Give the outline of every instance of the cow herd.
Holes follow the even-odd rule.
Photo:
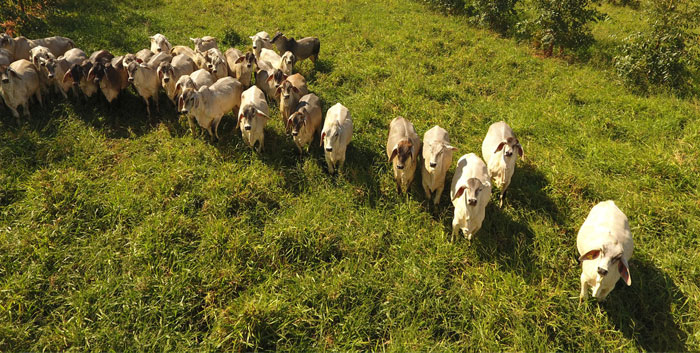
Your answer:
[[[58,36],[33,40],[22,37],[13,38],[5,34],[0,35],[0,97],[20,124],[19,108],[29,118],[32,98],[41,106],[44,96],[53,90],[67,99],[70,92],[78,99],[85,99],[99,93],[112,105],[125,90],[132,86],[145,103],[147,116],[151,116],[151,102],[159,111],[159,94],[163,91],[179,113],[186,115],[193,134],[200,126],[212,139],[219,138],[218,127],[225,114],[233,113],[245,143],[259,152],[264,152],[264,128],[270,116],[268,101],[276,101],[286,132],[291,136],[301,155],[312,146],[317,135],[324,153],[328,171],[332,174],[343,168],[347,149],[353,134],[353,123],[349,109],[340,103],[331,106],[324,116],[320,98],[308,90],[305,77],[293,71],[297,62],[308,58],[315,63],[320,54],[320,40],[314,36],[296,40],[278,32],[272,39],[265,31],[251,36],[252,50],[246,53],[232,47],[221,53],[215,37],[190,38],[194,46],[172,46],[164,34],[150,36],[151,47],[132,54],[116,56],[107,50],[99,50],[88,56],[70,39]],[[452,240],[461,232],[470,240],[481,228],[494,185],[500,191],[499,206],[503,208],[506,193],[514,174],[517,160],[524,157],[523,147],[508,123],[501,121],[490,125],[483,141],[481,155],[469,153],[459,157],[450,185],[450,198],[454,208]],[[577,245],[582,266],[580,299],[584,299],[590,291],[599,300],[603,300],[621,277],[628,286],[631,282],[628,262],[633,253],[633,243],[627,218],[611,200],[594,206],[578,233]],[[439,126],[431,127],[421,138],[410,121],[397,116],[389,125],[386,150],[399,193],[408,192],[418,168],[426,198],[438,206],[456,148],[452,145],[448,131]]]

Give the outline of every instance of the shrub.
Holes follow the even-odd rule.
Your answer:
[[[44,20],[49,12],[55,7],[55,0],[0,0],[0,26],[3,32],[12,35],[20,34],[27,35],[39,32],[45,32],[47,26]]]
[[[590,0],[535,0],[534,5],[537,17],[525,25],[533,36],[536,44],[543,49],[545,56],[551,56],[556,46],[562,51],[566,49],[579,50],[588,48],[593,43],[593,37],[588,24],[601,18],[602,14],[592,8]]]
[[[515,7],[518,0],[471,0],[466,6],[467,13],[469,13],[474,21],[480,25],[487,27],[501,34],[505,34],[510,30],[517,19],[517,15]]]
[[[431,6],[439,8],[443,10],[448,13],[463,13],[465,9],[465,0],[421,0],[425,3]]]
[[[614,58],[615,68],[619,76],[629,84],[646,91],[653,85],[661,85],[678,90],[682,90],[688,87],[691,76],[690,68],[697,64],[697,60],[691,53],[690,49],[693,45],[697,45],[697,35],[692,34],[697,24],[697,12],[691,9],[687,1],[671,0],[651,0],[647,11],[651,27],[650,31],[634,33],[626,38],[621,50],[621,54]]]

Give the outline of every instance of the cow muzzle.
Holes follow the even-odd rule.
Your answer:
[[[244,128],[245,130],[249,131],[253,128],[249,125],[248,125],[244,126]]]
[[[477,199],[473,198],[469,198],[467,201],[468,205],[473,206],[475,206],[477,203]]]

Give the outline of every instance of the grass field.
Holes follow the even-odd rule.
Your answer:
[[[221,141],[212,145],[205,136],[193,137],[162,94],[160,114],[149,123],[141,100],[129,92],[113,109],[96,99],[87,105],[55,98],[21,127],[1,107],[0,134],[0,351],[330,350],[447,351],[700,351],[700,160],[700,102],[695,98],[678,98],[668,94],[638,96],[620,84],[608,62],[612,45],[641,17],[635,9],[608,7],[610,19],[594,27],[597,43],[591,60],[580,62],[540,58],[528,46],[470,26],[464,18],[446,16],[414,1],[312,1],[110,1],[88,2],[68,0],[47,20],[52,33],[25,33],[31,37],[59,34],[73,38],[86,52],[104,48],[120,54],[148,47],[148,34],[164,33],[173,44],[189,44],[188,37],[236,33],[243,39],[235,46],[245,49],[248,36],[261,30],[321,38],[320,63],[303,62],[297,67],[327,109],[339,101],[351,110],[356,129],[343,173],[329,176],[319,147],[301,160],[280,119],[271,119],[265,132],[267,151],[260,156],[245,146],[230,116],[220,125]],[[505,208],[490,203],[483,227],[470,245],[466,240],[447,242],[453,211],[446,192],[437,211],[427,206],[417,179],[408,198],[397,194],[384,151],[388,122],[399,114],[411,120],[421,135],[436,123],[448,130],[459,155],[478,151],[489,124],[506,119],[523,144],[527,160],[518,164]],[[576,232],[594,203],[612,198],[629,217],[636,248],[630,264],[632,287],[620,283],[603,304],[591,300],[578,307],[580,265],[575,245]]]

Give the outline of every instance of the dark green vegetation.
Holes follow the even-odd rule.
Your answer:
[[[297,67],[324,102],[324,110],[339,101],[351,109],[356,127],[344,173],[329,177],[319,147],[301,161],[280,120],[272,119],[266,130],[267,152],[259,156],[244,145],[230,116],[221,123],[222,141],[212,145],[202,136],[194,139],[166,102],[153,124],[146,121],[143,103],[130,92],[111,110],[96,99],[87,105],[60,100],[34,111],[33,120],[18,128],[6,110],[0,110],[0,351],[117,350],[308,350],[573,351],[700,350],[700,196],[699,187],[700,107],[697,100],[666,95],[638,96],[621,85],[612,67],[592,64],[605,61],[606,49],[637,28],[638,10],[604,5],[610,19],[593,27],[599,51],[586,65],[535,57],[529,47],[472,27],[462,17],[447,17],[415,2],[249,2],[244,6],[228,1],[135,1],[65,2],[46,28],[74,39],[86,52],[105,47],[119,54],[148,47],[148,35],[161,31],[175,44],[188,44],[188,36],[216,35],[245,48],[248,34],[279,29],[292,36],[316,35],[322,39],[320,61],[314,71],[309,61]],[[446,196],[437,211],[430,210],[417,184],[409,197],[397,196],[383,150],[389,121],[399,114],[411,119],[421,135],[436,123],[448,130],[460,154],[478,152],[488,125],[503,118],[511,124],[524,146],[527,160],[519,163],[503,210],[490,203],[484,225],[473,241],[446,242],[453,211]],[[612,198],[629,217],[636,246],[631,265],[632,287],[619,284],[606,303],[585,302],[578,308],[579,274],[575,244],[576,232],[594,203]]]

